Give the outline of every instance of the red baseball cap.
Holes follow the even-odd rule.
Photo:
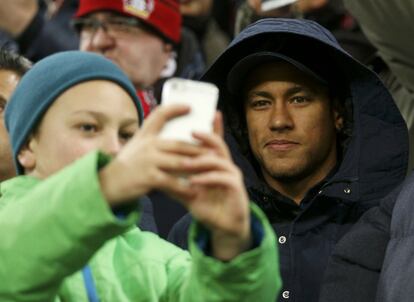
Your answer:
[[[181,35],[181,25],[182,19],[178,0],[80,0],[78,9],[75,18],[79,18],[91,13],[99,11],[113,11],[128,16],[137,18],[141,20],[146,24],[152,27],[164,37],[176,44],[180,43]]]

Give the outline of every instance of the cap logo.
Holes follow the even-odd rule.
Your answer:
[[[136,16],[144,19],[148,18],[154,9],[154,0],[123,0],[123,3],[124,11]]]

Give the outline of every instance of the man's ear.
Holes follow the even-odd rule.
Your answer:
[[[161,70],[160,77],[165,78],[167,78],[173,76],[176,71],[177,67],[177,63],[176,58],[177,55],[173,48],[173,45],[168,43],[164,43],[165,64],[164,68]]]
[[[165,52],[170,53],[174,50],[174,48],[172,44],[170,43],[164,42],[164,46],[163,48]]]
[[[335,127],[337,131],[338,132],[342,131],[342,130],[344,127],[344,121],[345,109],[343,104],[340,100],[339,98],[335,97],[332,99],[332,108],[334,120]]]
[[[33,150],[34,141],[33,137],[31,137],[26,144],[23,145],[19,152],[17,156],[17,159],[20,164],[24,169],[26,171],[33,171],[36,166],[36,158],[35,154]]]
[[[338,132],[339,132],[343,129],[344,125],[344,119],[342,115],[336,110],[334,111],[335,127]]]

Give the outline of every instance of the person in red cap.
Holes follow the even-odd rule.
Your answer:
[[[143,101],[146,115],[158,103],[153,95],[154,85],[161,79],[177,75],[177,49],[181,42],[181,25],[182,19],[179,8],[178,0],[80,0],[78,10],[75,16],[74,25],[80,36],[80,50],[89,51],[102,54],[117,64],[129,77],[137,89],[139,95]]]

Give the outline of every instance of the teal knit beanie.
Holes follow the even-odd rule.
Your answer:
[[[113,82],[119,85],[130,95],[138,110],[140,124],[143,120],[143,110],[135,89],[133,85],[124,73],[113,63],[109,60],[99,55],[91,53],[78,51],[62,52],[49,56],[35,64],[30,71],[25,74],[17,86],[6,107],[5,116],[5,123],[8,130],[12,148],[13,157],[18,174],[23,174],[23,167],[18,163],[17,156],[20,150],[47,110],[58,97],[68,89],[82,82],[99,79]]]

